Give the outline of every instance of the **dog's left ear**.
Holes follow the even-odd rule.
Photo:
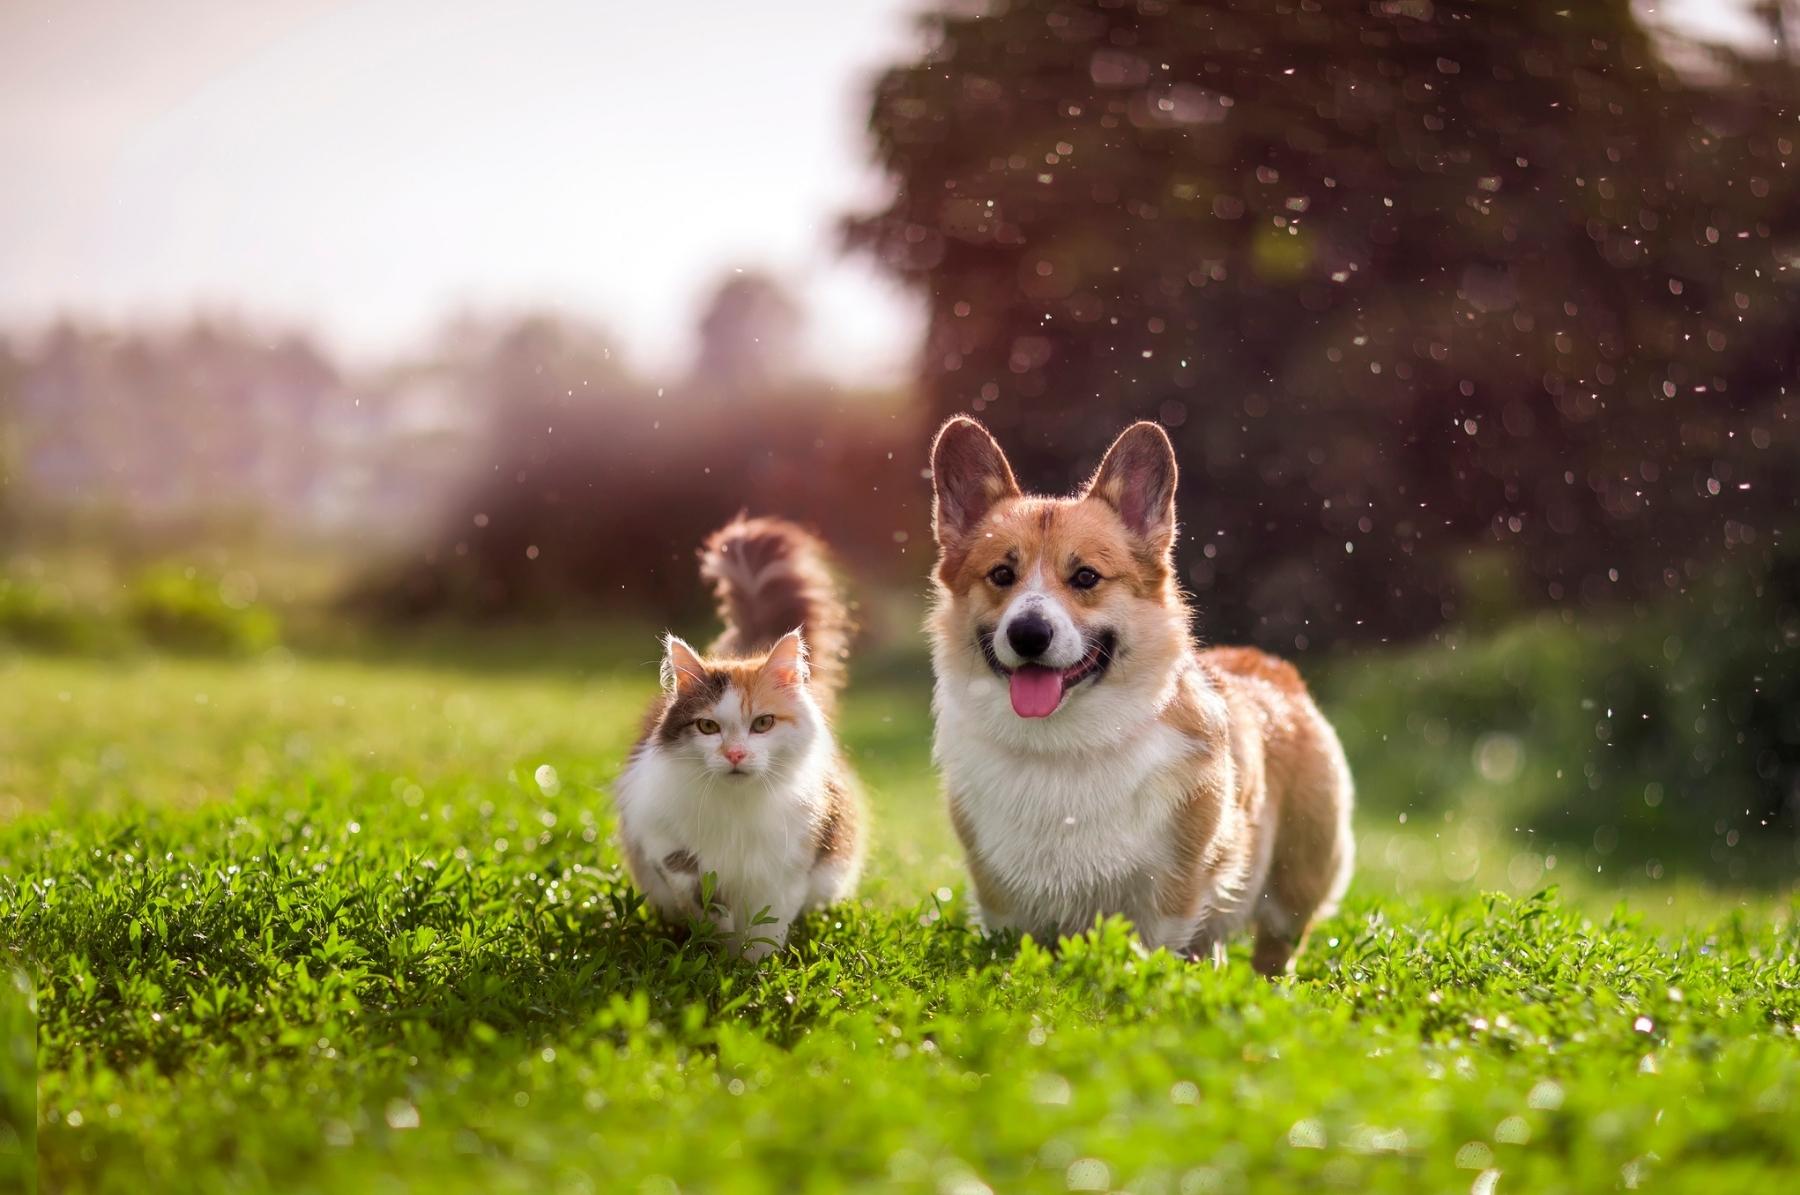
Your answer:
[[[1167,551],[1173,540],[1175,525],[1176,458],[1170,440],[1160,425],[1145,420],[1128,427],[1112,444],[1084,496],[1102,500],[1113,507],[1129,530],[1159,551]]]

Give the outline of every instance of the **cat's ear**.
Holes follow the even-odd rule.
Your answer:
[[[980,423],[966,417],[955,417],[943,425],[934,441],[931,459],[934,491],[933,528],[938,545],[945,550],[969,534],[998,502],[1021,493],[1001,447]]]
[[[679,696],[694,692],[706,684],[707,670],[700,656],[682,639],[672,634],[664,636],[665,651],[661,666],[662,685],[668,693]]]
[[[809,674],[807,651],[800,630],[796,629],[788,633],[775,643],[762,667],[762,672],[779,687],[795,687],[805,683]]]

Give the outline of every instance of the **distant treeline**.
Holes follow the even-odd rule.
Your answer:
[[[807,376],[798,368],[799,306],[775,280],[732,271],[700,315],[693,366],[660,380],[632,370],[612,337],[578,320],[548,314],[458,319],[418,352],[379,369],[352,370],[308,338],[207,318],[172,327],[115,329],[69,321],[0,349],[0,575],[8,553],[81,544],[104,549],[127,577],[152,560],[192,558],[207,543],[297,540],[333,548],[354,568],[348,607],[383,617],[529,617],[625,613],[655,621],[702,607],[693,554],[702,537],[741,509],[783,513],[818,527],[850,570],[886,581],[907,572],[922,586],[928,536],[928,486],[920,471],[929,429],[903,394],[842,388]]]

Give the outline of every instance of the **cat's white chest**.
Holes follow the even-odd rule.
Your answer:
[[[635,762],[620,779],[617,789],[622,829],[640,839],[653,857],[675,849],[694,855],[703,870],[716,873],[723,884],[759,891],[784,885],[810,862],[813,809],[800,795],[816,789],[811,773],[819,770],[812,760],[804,761],[785,785],[766,786],[757,778],[707,777],[681,762],[652,754]]]

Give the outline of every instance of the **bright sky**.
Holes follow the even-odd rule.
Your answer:
[[[198,306],[316,328],[336,347],[368,358],[417,344],[452,310],[551,304],[609,324],[638,363],[661,368],[685,361],[697,303],[724,267],[766,266],[791,277],[810,310],[812,365],[842,378],[898,376],[913,353],[920,321],[916,307],[866,265],[836,252],[835,218],[881,193],[861,136],[864,88],[872,70],[911,47],[906,0],[69,0],[0,0],[0,324],[32,327],[61,312],[157,319]],[[1662,0],[1655,18],[1742,37],[1741,0]]]
[[[835,219],[881,194],[861,138],[862,96],[872,71],[912,45],[904,0],[777,0],[650,4],[603,0],[0,0],[0,163],[0,324],[31,327],[62,311],[160,319],[197,305],[316,328],[335,346],[367,357],[416,344],[456,307],[559,306],[613,327],[630,357],[650,367],[685,361],[697,304],[726,267],[767,266],[792,279],[811,312],[813,364],[841,378],[899,375],[913,354],[920,320],[912,304],[863,262],[837,253]]]

